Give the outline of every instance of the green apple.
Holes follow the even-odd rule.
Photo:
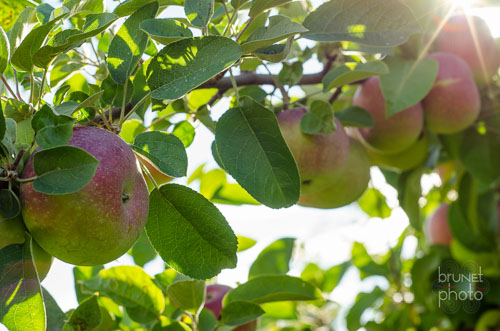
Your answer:
[[[298,167],[301,178],[301,194],[307,194],[319,191],[325,188],[338,179],[347,163],[349,151],[349,139],[340,121],[335,119],[336,129],[333,133],[326,135],[311,135],[303,133],[300,126],[302,117],[306,114],[307,110],[303,108],[289,109],[276,115],[284,138],[288,145],[294,157]]]
[[[442,134],[450,134],[462,131],[474,123],[480,112],[481,104],[479,92],[469,67],[465,61],[453,54],[449,53],[440,52],[429,55],[429,58],[437,60],[439,64],[439,69],[436,81],[432,89],[422,102],[424,110],[426,127],[431,131]]]
[[[87,266],[100,265],[113,261],[128,251],[138,238],[145,224],[148,215],[149,201],[148,190],[137,159],[128,145],[118,136],[108,131],[94,127],[76,127],[69,144],[83,149],[100,161],[93,179],[84,188],[74,193],[62,195],[49,195],[35,191],[31,182],[21,184],[22,214],[28,229],[41,247],[56,258],[68,263]],[[35,177],[33,166],[33,156],[31,156],[24,169],[23,178]]]
[[[349,159],[348,157],[347,165],[342,172],[341,176],[332,184],[328,187],[318,192],[301,195],[298,205],[309,207],[327,209],[342,207],[355,201],[363,194],[367,187],[370,179],[370,160],[363,146],[359,142],[350,137]]]
[[[448,215],[449,205],[442,203],[427,221],[426,223],[425,232],[427,240],[430,244],[434,245],[438,245],[449,246],[453,238],[451,232],[448,221]]]
[[[476,16],[457,15],[452,17],[441,30],[436,40],[437,48],[439,51],[452,53],[460,57],[467,62],[471,69],[477,83],[482,86],[488,84],[497,72],[500,65],[500,50],[495,40],[492,36],[489,28],[484,20]]]
[[[369,128],[362,128],[358,129],[360,135],[366,144],[373,150],[381,154],[396,154],[410,147],[417,140],[421,133],[423,128],[423,111],[420,103],[387,118],[386,111],[386,103],[380,85],[380,81],[378,77],[371,77],[359,87],[354,96],[353,105],[359,106],[367,110],[372,116],[375,123],[373,127]]]

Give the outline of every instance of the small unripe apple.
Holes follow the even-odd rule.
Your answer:
[[[457,56],[450,53],[439,52],[428,55],[429,58],[437,60],[439,64],[439,69],[435,84],[429,93],[422,102],[424,110],[426,127],[431,131],[442,134],[450,134],[462,131],[474,123],[480,112],[481,104],[479,92],[467,63]]]
[[[363,194],[367,187],[370,179],[370,161],[367,153],[361,143],[350,137],[350,143],[349,156],[347,164],[339,178],[328,187],[320,191],[314,193],[301,195],[298,205],[309,207],[327,209],[342,207],[355,201]]]
[[[450,18],[442,28],[436,40],[438,50],[455,54],[465,60],[470,67],[477,83],[482,86],[489,83],[494,75],[496,74],[500,65],[500,50],[495,40],[492,36],[489,28],[484,20],[476,16],[457,15]]]
[[[385,99],[381,89],[379,77],[372,77],[363,83],[357,90],[353,100],[353,105],[359,106],[367,110],[372,116],[375,123],[373,127],[369,128],[362,128],[358,129],[360,135],[369,147],[374,151],[381,154],[396,154],[410,147],[417,140],[421,133],[423,128],[423,112],[421,104],[419,103],[389,117],[386,114],[386,106]]]
[[[328,186],[339,177],[347,163],[349,151],[349,139],[340,121],[335,119],[336,129],[333,133],[326,135],[311,135],[303,133],[301,129],[301,119],[306,114],[307,110],[303,108],[295,108],[277,114],[279,125],[284,138],[292,153],[297,164],[302,182],[301,187],[301,194],[307,194],[319,191]]]
[[[35,191],[31,182],[23,183],[21,188],[22,211],[25,224],[38,244],[50,254],[65,262],[77,265],[93,266],[111,262],[127,252],[138,238],[145,224],[148,215],[149,201],[148,190],[137,159],[129,146],[118,136],[108,131],[94,127],[79,127],[74,129],[69,145],[84,149],[98,160],[99,164],[92,180],[83,188],[75,193],[60,195],[49,195]],[[23,178],[35,177],[33,166],[33,156],[31,156],[24,169]]]
[[[155,165],[148,159],[142,155],[136,152],[136,155],[140,161],[144,166],[155,181],[158,186],[165,184],[173,180],[173,178],[161,172],[159,168]],[[144,177],[146,181],[147,186],[150,193],[155,189],[155,186],[148,175],[144,172]]]
[[[425,230],[427,239],[430,244],[437,245],[449,246],[453,238],[451,232],[448,219],[449,204],[442,203],[427,221]]]

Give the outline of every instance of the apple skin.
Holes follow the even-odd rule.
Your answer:
[[[379,154],[369,149],[367,151],[371,161],[375,165],[390,170],[398,172],[406,171],[417,167],[422,164],[426,160],[428,153],[428,148],[429,144],[427,136],[428,135],[422,134],[420,138],[412,145],[407,149],[399,153],[392,155]]]
[[[328,186],[339,177],[347,163],[349,152],[349,139],[341,122],[335,119],[336,131],[328,135],[311,135],[302,133],[300,125],[302,117],[306,114],[307,110],[303,108],[289,109],[276,115],[284,138],[293,155],[298,167],[301,179],[301,194],[307,194],[319,191]]]
[[[26,226],[40,246],[53,256],[65,262],[77,265],[92,266],[105,264],[114,260],[127,252],[139,237],[148,216],[149,198],[147,187],[136,157],[128,145],[118,136],[108,131],[94,127],[79,127],[74,129],[69,145],[84,149],[96,158],[100,162],[93,178],[84,188],[77,192],[63,195],[49,195],[36,192],[30,182],[21,184],[22,211]],[[34,177],[33,154],[27,162],[22,178]]]
[[[488,26],[484,20],[476,16],[470,16],[469,19],[464,15],[458,15],[450,18],[439,34],[436,40],[437,48],[439,51],[452,53],[462,58],[470,67],[478,85],[482,86],[486,85],[490,82],[493,75],[496,74],[500,65],[500,50],[495,40],[492,36]]]
[[[149,173],[153,178],[158,186],[165,184],[173,180],[173,178],[167,175],[160,171],[158,167],[152,163],[149,159],[138,153],[136,155],[140,161],[149,172]],[[148,189],[150,194],[156,187],[147,174],[143,173]]]
[[[206,298],[204,308],[208,309],[214,314],[217,319],[219,319],[223,308],[222,303],[224,296],[233,288],[225,285],[215,284],[206,286]],[[245,324],[239,326],[233,329],[233,331],[253,331],[257,330],[257,318]]]
[[[354,96],[353,105],[361,107],[367,110],[372,116],[375,122],[374,126],[370,128],[362,128],[358,129],[359,134],[369,147],[374,151],[381,154],[396,154],[408,148],[417,140],[423,129],[424,122],[422,104],[418,103],[388,118],[386,116],[386,110],[385,99],[381,89],[379,77],[371,77],[359,87]]]
[[[442,203],[433,214],[427,221],[425,231],[428,242],[433,245],[438,245],[449,246],[453,238],[451,232],[448,221],[448,213],[449,205]]]
[[[370,179],[370,160],[367,153],[361,143],[350,137],[350,145],[349,156],[347,164],[338,180],[333,183],[332,185],[321,191],[309,194],[301,195],[298,204],[302,206],[325,209],[329,209],[341,207],[349,204],[355,201],[363,194],[367,187]]]
[[[459,57],[450,53],[439,52],[429,55],[428,58],[437,60],[439,64],[439,69],[435,84],[429,93],[422,102],[424,110],[425,122],[428,129],[433,132],[443,134],[449,134],[456,133],[463,130],[473,124],[479,115],[481,104],[479,91],[467,63]]]

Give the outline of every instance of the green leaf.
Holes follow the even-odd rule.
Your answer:
[[[308,31],[300,24],[292,21],[289,17],[278,15],[269,18],[269,25],[266,27],[261,27],[254,31],[246,41],[242,43],[242,49],[244,53],[249,53],[272,45],[275,43],[288,38],[297,34],[304,33]]]
[[[49,22],[52,14],[54,11],[56,9],[49,4],[47,3],[42,3],[36,7],[36,15],[41,24],[45,24]]]
[[[279,81],[284,85],[293,86],[298,84],[300,80],[303,76],[303,63],[299,61],[290,65],[285,62],[282,63],[283,67],[278,76]],[[262,102],[263,100],[258,100],[257,98],[253,98],[258,102]],[[268,95],[264,91],[264,99]],[[260,88],[256,87],[255,88],[260,90]],[[240,95],[241,97],[241,90]]]
[[[200,176],[200,193],[212,202],[221,204],[238,205],[248,204],[253,205],[259,205],[259,203],[251,196],[237,183],[228,183],[226,172],[220,169],[214,169]],[[216,145],[212,144],[212,148]]]
[[[351,253],[352,257],[352,261],[353,265],[359,269],[361,273],[361,279],[374,275],[385,276],[389,276],[389,268],[385,265],[380,264],[376,263],[368,253],[363,245],[363,244],[356,242],[353,245]]]
[[[329,103],[321,100],[315,100],[311,105],[310,110],[302,117],[300,125],[302,132],[306,134],[315,135],[319,134],[324,135],[328,135],[332,133],[336,130],[336,126],[334,120],[334,116],[332,107]]]
[[[10,57],[10,46],[7,35],[6,34],[2,27],[0,27],[0,75],[4,73],[7,68],[9,59]]]
[[[277,44],[257,50],[253,52],[253,55],[262,60],[271,62],[276,63],[283,61],[287,57],[290,52],[291,48],[293,45],[294,37],[289,37],[286,42],[287,43]]]
[[[295,242],[295,238],[283,238],[274,242],[265,248],[259,255],[250,268],[249,273],[249,279],[251,279],[263,275],[282,275],[287,274],[290,268],[289,266],[293,251]]]
[[[297,202],[300,192],[300,179],[295,161],[282,136],[274,113],[248,97],[243,97],[240,101],[240,107],[229,110],[221,117],[216,127],[216,141],[217,149],[225,170],[235,178],[241,186],[260,202],[270,207],[275,208],[289,207]],[[243,148],[245,152],[241,153]]]
[[[33,182],[33,187],[36,191],[47,194],[69,194],[78,191],[87,185],[92,179],[98,167],[99,161],[83,149],[72,146],[61,146],[53,148],[39,151],[34,154],[34,170],[38,178]]]
[[[210,21],[214,13],[214,0],[185,0],[184,7],[185,13],[188,19],[194,26],[199,27],[206,27]]]
[[[197,316],[203,307],[205,300],[206,293],[205,286],[205,281],[201,280],[187,280],[185,281],[179,281],[172,284],[167,288],[167,293],[170,299],[175,306],[180,308],[185,311],[189,312]]]
[[[12,331],[32,330],[35,331],[45,331],[46,325],[46,318],[45,311],[40,283],[36,269],[33,260],[33,242],[29,234],[25,244],[18,244],[10,245],[0,250],[0,322]]]
[[[193,36],[191,30],[185,25],[175,20],[166,18],[160,19],[151,19],[143,21],[140,25],[140,29],[147,33],[152,39],[162,44],[167,45],[171,43],[180,39],[186,38],[190,38]]]
[[[0,148],[0,156],[11,158],[11,154],[12,155],[16,154],[17,148],[16,150],[15,141],[17,128],[16,126],[16,122],[12,119],[10,118],[6,118],[5,121],[6,126],[5,134],[3,138],[0,142],[6,149],[10,156],[4,155],[3,150],[4,149]]]
[[[104,4],[102,0],[64,0],[63,5],[70,10],[69,16],[73,16],[79,14],[84,14],[101,13],[104,9]]]
[[[0,101],[0,142],[2,141],[5,136],[7,129],[6,122],[3,111],[2,103]]]
[[[139,267],[135,266],[121,266],[108,269],[101,270],[97,277],[83,282],[85,286],[92,291],[98,291],[102,295],[107,296],[117,303],[125,307],[131,318],[138,322],[145,323],[158,319],[165,308],[165,298],[161,290],[155,283],[152,278]]]
[[[32,7],[26,7],[20,14],[11,30],[9,32],[10,55],[12,55],[16,49],[27,36],[34,28],[38,22],[36,15],[36,9]]]
[[[360,127],[362,128],[373,127],[375,123],[373,118],[371,114],[365,109],[361,107],[355,106],[350,106],[337,113],[335,113],[335,117],[345,126],[354,127]]]
[[[357,295],[355,304],[351,308],[348,313],[346,317],[347,326],[349,330],[357,330],[363,326],[360,321],[362,315],[367,309],[373,305],[380,299],[384,296],[385,292],[377,286],[372,292],[368,293],[362,292]]]
[[[163,173],[172,177],[182,177],[186,175],[187,171],[187,155],[183,143],[176,136],[162,132],[156,131],[151,132],[144,132],[135,137],[134,143],[131,147],[135,151],[143,155],[154,163]]]
[[[187,149],[192,143],[194,139],[195,133],[195,129],[192,124],[188,121],[182,121],[178,123],[177,123],[174,128],[172,132],[172,134],[179,138]]]
[[[371,217],[386,218],[390,216],[392,211],[388,205],[387,205],[385,196],[383,196],[381,192],[373,188],[368,188],[358,201],[358,203],[362,210]]]
[[[238,252],[241,252],[249,249],[254,246],[257,242],[253,239],[242,236],[237,236],[238,242]]]
[[[169,5],[182,5],[184,0],[127,0],[118,4],[118,6],[114,9],[113,13],[121,17],[130,15],[139,9],[147,4],[154,2],[158,2],[161,9]]]
[[[220,323],[225,325],[236,326],[244,324],[254,320],[262,315],[266,312],[258,305],[250,302],[244,301],[233,301],[223,308],[221,314]]]
[[[418,168],[415,170],[401,175],[400,182],[398,189],[398,197],[401,207],[406,213],[413,228],[420,231],[422,230],[422,221],[419,200],[422,195],[421,181],[424,169]]]
[[[55,331],[62,330],[64,324],[66,319],[66,315],[60,308],[55,300],[46,289],[42,287],[42,291],[44,304],[46,312],[47,326],[46,331]]]
[[[138,27],[144,20],[154,18],[158,10],[158,2],[153,2],[139,9],[127,19],[112,40],[109,49],[107,61],[108,69],[111,76],[117,83],[124,85],[132,73],[146,48],[149,36]]]
[[[250,9],[249,16],[253,18],[258,16],[260,14],[274,7],[277,7],[283,5],[292,1],[293,0],[253,0],[253,1],[252,5]]]
[[[142,231],[140,237],[128,253],[133,257],[135,264],[144,267],[145,264],[155,259],[157,254],[149,240],[147,236],[145,231]]]
[[[351,261],[348,261],[336,266],[334,266],[324,272],[324,279],[322,289],[322,291],[327,293],[331,292],[336,288],[351,265]]]
[[[166,46],[153,58],[147,70],[147,81],[152,93],[153,99],[174,100],[179,99],[191,90],[199,86],[231,65],[241,57],[242,53],[240,46],[235,42],[228,38],[217,36],[211,36],[207,37],[201,37],[181,39]]]
[[[0,11],[0,26],[6,31],[11,30],[15,20],[20,17],[24,9],[28,6],[33,6],[40,2],[40,0],[32,0],[34,1],[26,0],[2,0],[1,4],[2,6],[2,11]],[[32,9],[34,7],[28,7]]]
[[[19,199],[14,192],[8,189],[0,189],[0,221],[6,219],[13,218],[20,214],[21,209],[21,205]]]
[[[31,125],[36,133],[36,141],[40,147],[45,149],[65,145],[68,143],[72,136],[73,130],[73,119],[66,116],[57,116],[49,106],[45,105],[37,112],[36,112],[31,122]]]
[[[91,296],[90,292],[86,289],[83,282],[89,280],[97,276],[100,271],[105,268],[102,266],[85,267],[83,266],[75,266],[73,269],[73,273],[75,284],[75,290],[78,303],[82,303],[83,301],[87,299]]]
[[[87,16],[82,31],[73,29],[69,30],[62,30],[51,39],[48,44],[42,47],[33,54],[33,63],[38,67],[43,68],[47,68],[48,66],[56,56],[84,41],[87,39],[97,35],[107,29],[112,23],[118,19],[118,16],[110,13],[102,13],[100,14],[91,14]]]
[[[74,310],[70,313],[69,319],[65,324],[62,331],[68,331],[93,330],[101,323],[102,319],[101,312],[99,307],[97,294],[84,301]]]
[[[385,62],[389,68],[390,73],[380,77],[381,88],[386,101],[386,113],[388,117],[408,108],[420,102],[429,92],[432,88],[436,79],[438,71],[438,62],[432,59],[424,59],[418,62],[412,60],[408,60],[397,58],[390,58]]]
[[[256,304],[279,301],[300,301],[317,300],[322,299],[321,292],[315,287],[299,278],[282,275],[270,275],[266,276],[261,276],[254,278],[232,290],[226,295],[223,302],[225,306],[234,301],[248,301]]]
[[[203,308],[199,315],[199,321],[198,326],[200,331],[212,331],[216,329],[217,327],[218,321],[214,314],[209,310],[205,308]]]
[[[234,268],[236,264],[237,239],[224,217],[217,208],[202,196],[189,188],[175,184],[167,184],[153,191],[150,196],[150,207],[146,229],[149,239],[164,261],[177,271],[196,279],[206,279],[216,276],[223,268]]]
[[[307,16],[303,24],[310,31],[303,36],[306,38],[323,42],[350,41],[373,46],[397,46],[406,42],[410,36],[420,32],[419,26],[410,9],[398,0],[332,0],[325,3]]]
[[[385,63],[381,61],[371,61],[373,62],[359,63],[354,63],[344,64],[329,71],[322,81],[325,91],[340,87],[374,76],[384,75],[389,73],[389,69]]]

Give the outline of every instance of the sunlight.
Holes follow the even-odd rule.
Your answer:
[[[472,8],[473,5],[479,1],[477,0],[448,0],[451,4],[453,7],[462,8],[463,8],[464,11],[469,9]]]

